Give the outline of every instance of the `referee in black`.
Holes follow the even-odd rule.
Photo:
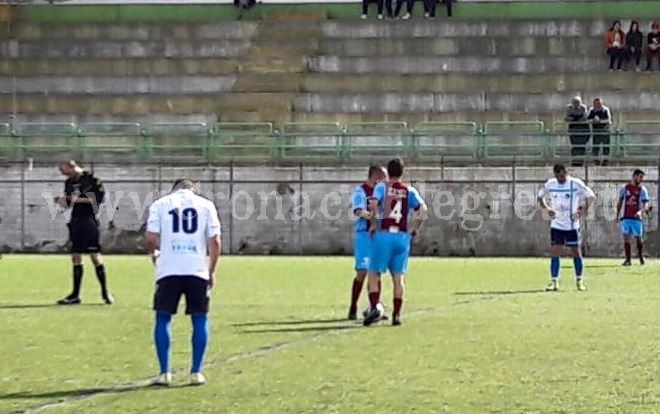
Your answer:
[[[99,224],[97,219],[98,207],[105,197],[105,192],[102,182],[90,172],[84,170],[74,160],[59,165],[59,172],[66,177],[64,195],[55,198],[56,203],[65,208],[72,208],[71,219],[68,225],[70,238],[73,268],[73,289],[70,295],[58,301],[58,305],[76,305],[81,303],[80,292],[83,275],[83,254],[89,254],[95,267],[97,278],[99,282],[104,303],[111,306],[114,300],[107,287],[106,273],[101,254]]]

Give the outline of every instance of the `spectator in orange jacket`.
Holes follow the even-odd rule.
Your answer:
[[[607,53],[610,57],[610,63],[609,70],[613,72],[616,63],[616,70],[622,70],[622,65],[626,55],[626,35],[621,28],[621,23],[617,20],[612,25],[606,36],[606,43]]]

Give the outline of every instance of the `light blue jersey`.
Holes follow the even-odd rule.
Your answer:
[[[354,247],[355,269],[358,271],[366,271],[369,266],[372,247],[372,239],[368,231],[369,227],[369,221],[362,218],[357,218],[354,223]],[[373,188],[364,183],[353,191],[351,198],[351,207],[354,214],[360,211],[368,209],[368,203],[372,193]]]

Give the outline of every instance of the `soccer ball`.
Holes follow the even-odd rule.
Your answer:
[[[379,302],[376,307],[376,308],[379,312],[381,316],[385,315],[385,308],[381,301]],[[371,309],[369,305],[363,312],[363,316],[365,319]]]

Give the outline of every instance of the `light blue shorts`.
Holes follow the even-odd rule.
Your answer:
[[[371,262],[370,260],[369,271],[383,273],[389,270],[393,274],[402,274],[406,273],[410,249],[411,238],[409,233],[405,232],[393,233],[378,231],[375,235],[373,240]]]
[[[354,247],[355,269],[357,271],[367,271],[369,267],[370,260],[372,247],[372,240],[371,236],[369,232],[363,231],[365,232],[356,232],[354,238]]]
[[[643,237],[644,232],[644,228],[642,220],[625,218],[620,221],[620,230],[622,235],[626,236]]]

